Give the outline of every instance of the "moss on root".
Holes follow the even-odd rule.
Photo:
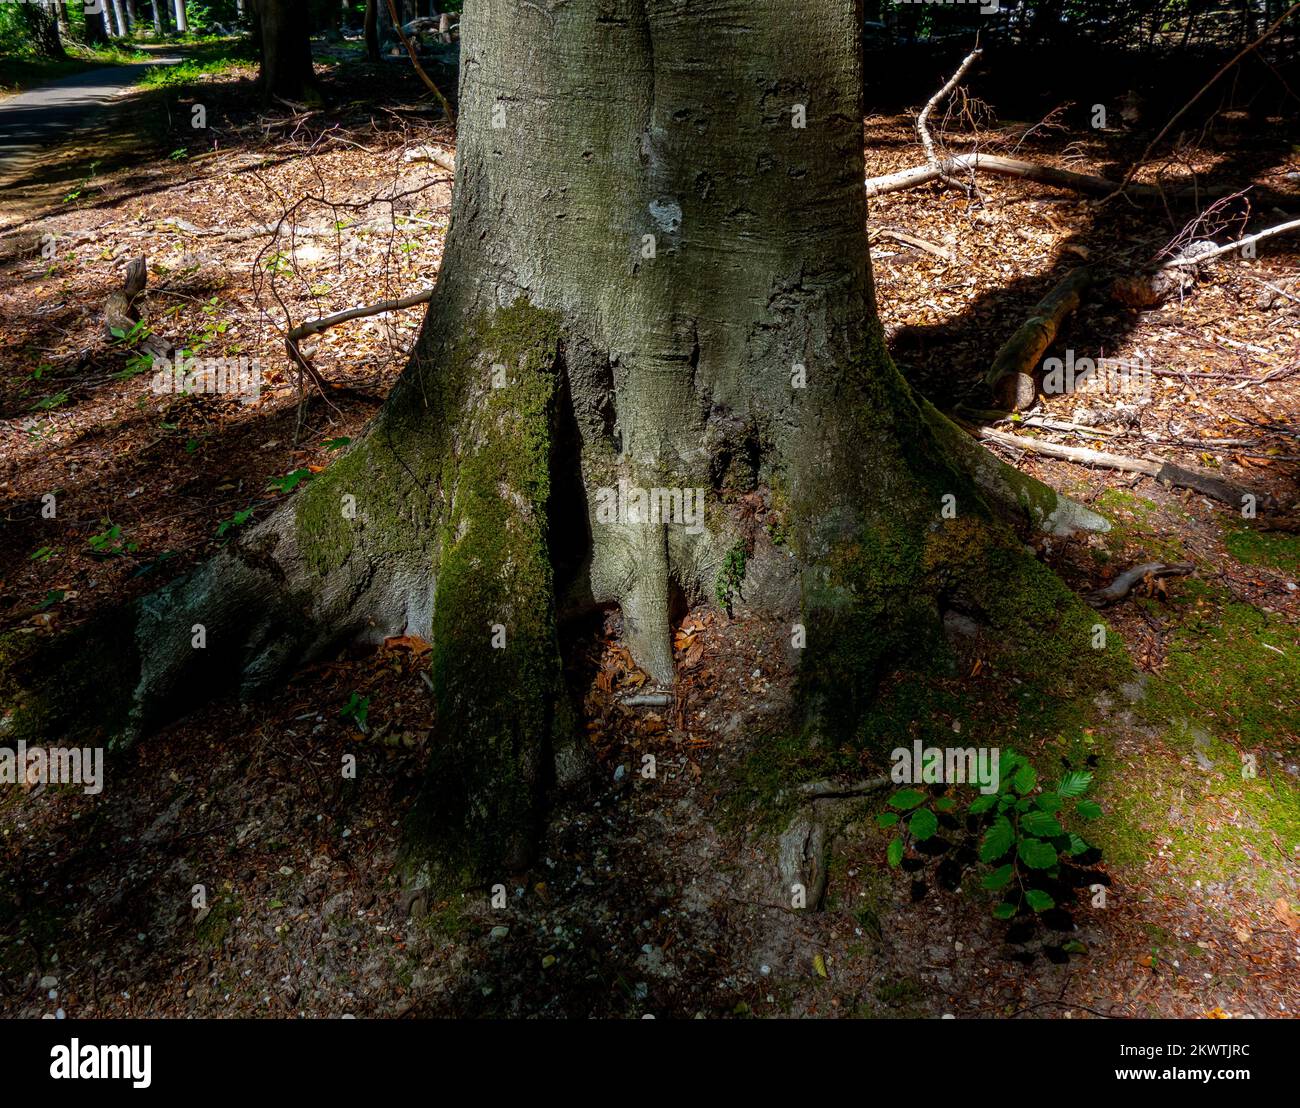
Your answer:
[[[471,328],[455,353],[454,374],[481,384],[464,390],[458,436],[464,453],[446,461],[449,508],[439,536],[431,670],[438,716],[426,784],[411,820],[408,857],[425,871],[434,890],[446,891],[477,878],[499,876],[526,863],[537,832],[542,792],[551,753],[573,721],[564,705],[548,527],[552,438],[557,392],[558,318],[519,301]],[[506,366],[506,386],[489,388],[491,364]],[[475,364],[484,370],[480,376],[464,372]]]

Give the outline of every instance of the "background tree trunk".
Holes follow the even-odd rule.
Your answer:
[[[185,6],[186,0],[174,0],[174,12],[177,31],[182,34],[187,33],[189,29],[187,15]]]
[[[316,94],[308,24],[304,11],[289,0],[256,0],[254,7],[260,28],[261,82],[264,96],[269,100],[274,97],[299,102]]]
[[[99,44],[108,43],[110,27],[106,0],[98,0],[98,7],[85,12],[85,39],[88,44]]]
[[[378,0],[367,0],[364,17],[364,35],[368,61],[379,62],[381,58],[378,24]]]

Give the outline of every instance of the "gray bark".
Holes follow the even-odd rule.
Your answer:
[[[193,574],[135,605],[112,652],[131,679],[114,682],[128,733],[144,731],[180,711],[196,689],[253,694],[339,642],[408,633],[431,637],[440,734],[423,819],[462,841],[445,844],[454,873],[525,858],[548,758],[562,779],[576,729],[566,725],[556,632],[557,610],[584,604],[620,604],[631,652],[657,683],[671,685],[670,595],[708,595],[724,557],[745,535],[739,498],[763,488],[782,504],[793,538],[765,562],[772,596],[802,596],[802,618],[821,657],[845,643],[869,658],[831,666],[812,698],[833,697],[910,639],[912,619],[939,627],[930,563],[940,495],[951,491],[978,518],[987,495],[1052,531],[1102,522],[997,462],[929,407],[917,404],[884,351],[866,242],[858,14],[842,0],[809,0],[795,28],[779,1],[475,0],[464,15],[455,197],[440,281],[411,361],[368,432],[288,503]],[[599,494],[620,486],[706,491],[703,520],[602,520]],[[915,537],[915,552],[890,565],[894,537]],[[199,624],[209,645],[190,646]]]

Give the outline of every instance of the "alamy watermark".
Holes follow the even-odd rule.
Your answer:
[[[1043,376],[1043,395],[1067,395],[1073,393],[1110,393],[1146,398],[1152,394],[1153,371],[1145,359],[1092,358],[1076,358],[1073,349],[1066,349],[1064,358],[1047,358],[1042,362]]]
[[[894,0],[894,4],[905,5],[955,5],[976,7],[981,14],[997,14],[1000,10],[1000,0]]]
[[[924,747],[920,740],[914,740],[911,749],[900,747],[891,751],[891,780],[897,784],[969,784],[978,785],[980,792],[987,795],[997,792],[1000,780],[1000,748],[969,747],[963,748]]]
[[[18,740],[15,749],[0,746],[0,784],[25,784],[29,785],[76,784],[83,786],[83,792],[89,795],[96,795],[102,791],[104,748],[27,747],[25,740]]]
[[[596,503],[595,518],[597,523],[605,525],[628,524],[667,524],[682,525],[689,534],[701,534],[704,529],[704,488],[684,488],[678,487],[645,489],[630,485],[621,478],[617,487],[599,487],[595,494]]]
[[[262,363],[245,357],[186,357],[182,355],[174,360],[165,357],[153,359],[152,392],[157,395],[176,393],[188,394],[201,393],[239,396],[244,403],[253,403],[261,395]]]

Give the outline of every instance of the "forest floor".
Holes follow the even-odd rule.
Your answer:
[[[1136,665],[1135,679],[1118,692],[1068,701],[1000,678],[977,631],[953,630],[958,670],[944,683],[892,676],[872,720],[881,741],[809,757],[784,746],[780,715],[790,690],[787,630],[746,610],[698,606],[678,626],[679,694],[671,710],[628,708],[621,697],[645,681],[619,643],[617,614],[565,629],[571,691],[585,706],[598,783],[558,802],[539,860],[528,873],[503,875],[504,908],[479,891],[408,915],[393,876],[401,829],[436,722],[422,676],[428,645],[411,636],[320,662],[257,703],[219,702],[110,760],[104,793],[36,786],[0,792],[0,1011],[13,1015],[451,1015],[1269,1017],[1300,1012],[1300,538],[1208,498],[1142,477],[1007,451],[1007,459],[1110,517],[1113,531],[1084,541],[1039,543],[1040,555],[1082,594],[1141,561],[1192,561],[1195,573],[1138,591],[1103,614]],[[362,65],[340,50],[327,76],[333,109],[259,115],[246,68],[138,92],[5,187],[0,226],[0,624],[45,635],[153,588],[211,554],[231,530],[273,509],[367,422],[400,372],[423,315],[418,308],[336,326],[303,348],[332,389],[315,396],[285,358],[283,332],[304,319],[429,287],[440,268],[451,175],[417,152],[455,144],[403,70]],[[1256,494],[1264,518],[1295,516],[1300,493],[1300,250],[1293,235],[1207,268],[1183,293],[1145,311],[1090,297],[1055,348],[1140,362],[1161,371],[1139,405],[1113,395],[1052,396],[1035,413],[1085,430],[1020,432],[1210,471]],[[978,404],[984,368],[1042,295],[1080,259],[1136,267],[1180,234],[1184,216],[1120,203],[1098,206],[1042,184],[987,178],[982,204],[932,184],[872,201],[873,256],[882,317],[900,367],[941,408]],[[1076,902],[1039,921],[995,922],[990,895],[939,858],[911,853],[893,870],[876,819],[885,794],[810,803],[803,812],[827,839],[823,910],[793,910],[777,860],[795,781],[884,773],[889,748],[945,738],[980,746],[1016,745],[1049,777],[1066,764],[1091,767],[1104,815],[1090,830],[1103,859],[1081,872]],[[262,368],[260,396],[154,395],[136,334],[108,339],[101,312],[130,258],[148,257],[147,329],[192,354],[250,358]],[[1186,167],[1250,193],[1257,213],[1300,209],[1300,148],[1279,124],[1256,138],[1226,126],[1182,148]],[[1047,129],[1024,138],[1018,157],[1110,176],[1136,143],[1125,133]],[[870,115],[864,132],[870,176],[921,162],[909,115]],[[957,859],[972,843],[957,823],[942,836]],[[890,228],[927,240],[937,253],[879,236]],[[42,519],[42,496],[57,494],[57,518]],[[195,104],[207,111],[208,131],[191,129]],[[347,754],[358,759],[356,780],[338,771]]]

